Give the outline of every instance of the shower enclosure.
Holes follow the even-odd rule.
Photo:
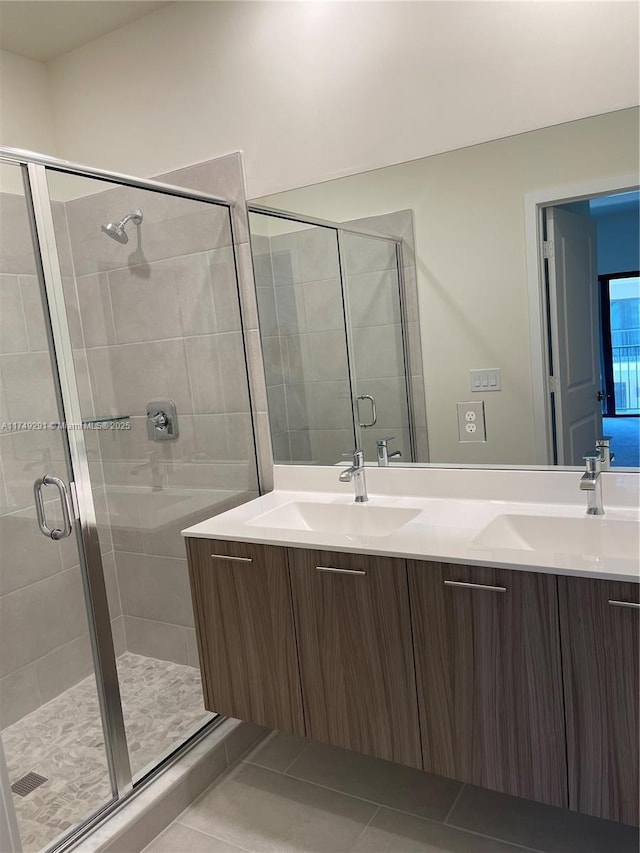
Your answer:
[[[274,456],[276,463],[334,464],[355,447],[362,448],[369,463],[376,460],[378,440],[387,438],[392,461],[427,461],[426,421],[416,292],[407,281],[402,239],[350,225],[336,224],[250,204],[248,209]]]
[[[0,150],[0,722],[3,748],[24,852],[58,848],[130,792],[216,716],[204,710],[185,553],[179,530],[259,494],[230,202],[203,193],[107,173],[9,149]]]

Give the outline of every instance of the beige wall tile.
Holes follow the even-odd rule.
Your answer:
[[[24,352],[28,351],[29,347],[20,288],[20,278],[16,275],[8,275],[0,274],[0,353]]]
[[[38,659],[35,664],[42,703],[49,701],[94,672],[91,645],[88,633],[83,634],[67,644],[59,646],[49,653]],[[96,717],[100,714],[96,693],[95,708]]]
[[[0,597],[0,646],[3,650],[0,660],[0,672],[2,676],[8,674],[82,635],[87,629],[87,623],[82,583],[78,569],[69,569],[16,591]]]
[[[119,552],[116,557],[118,579],[121,592],[124,614],[158,622],[166,622],[193,628],[194,623],[186,559],[175,559],[163,557]]]
[[[4,595],[62,571],[63,567],[60,550],[60,544],[44,537],[38,528],[34,510],[14,513],[0,517],[0,594]]]
[[[9,726],[40,706],[41,702],[35,664],[31,664],[0,679],[0,730]]]
[[[187,639],[184,629],[180,626],[128,616],[123,616],[127,643],[127,650],[134,653],[163,660],[167,660],[188,666],[189,662]]]

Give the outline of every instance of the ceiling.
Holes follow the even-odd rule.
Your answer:
[[[151,0],[0,0],[0,48],[38,61],[47,61],[72,50],[169,4],[169,0],[158,2]]]
[[[640,191],[636,190],[589,199],[589,206],[591,215],[598,215],[614,213],[625,213],[629,211],[636,210],[640,207]]]

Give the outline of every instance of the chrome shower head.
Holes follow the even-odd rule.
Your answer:
[[[143,215],[141,209],[137,209],[126,215],[120,222],[114,223],[110,222],[102,225],[101,230],[111,238],[122,244],[128,243],[129,238],[125,230],[125,226],[127,222],[132,221],[137,225],[143,221]]]

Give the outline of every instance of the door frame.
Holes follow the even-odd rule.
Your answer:
[[[530,344],[530,356],[536,465],[553,465],[554,433],[550,396],[549,367],[550,343],[548,313],[550,309],[546,292],[545,259],[543,253],[544,230],[543,217],[545,208],[606,195],[640,189],[640,177],[637,173],[610,176],[528,192],[524,197],[525,237]]]

